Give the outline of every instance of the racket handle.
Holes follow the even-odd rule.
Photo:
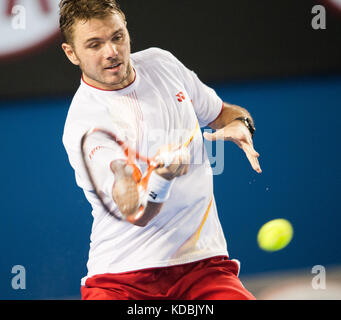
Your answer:
[[[168,152],[166,153],[161,154],[157,157],[157,161],[163,164],[164,167],[169,167],[173,160],[175,156],[173,153]]]
[[[188,150],[183,148],[181,148],[177,150],[172,152],[163,152],[159,154],[156,158],[156,161],[161,162],[159,163],[163,164],[163,167],[168,168],[172,163],[177,155],[182,155],[186,156]]]
[[[172,152],[164,152],[157,156],[156,160],[164,165],[162,166],[165,167],[167,167],[166,168],[170,166],[174,160],[174,158],[178,155],[180,155],[184,153],[184,150],[181,148],[177,150]]]

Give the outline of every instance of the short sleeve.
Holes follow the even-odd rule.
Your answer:
[[[190,94],[191,98],[200,126],[200,127],[204,127],[215,120],[221,112],[223,106],[223,102],[221,98],[216,94],[215,90],[209,87],[201,81],[198,77],[196,73],[190,70],[186,67],[176,58],[170,53],[166,51],[170,59],[176,64],[179,75],[183,81],[186,91]]]

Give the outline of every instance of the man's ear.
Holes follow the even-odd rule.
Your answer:
[[[64,43],[63,42],[61,46],[67,57],[74,65],[79,65],[80,63],[80,62],[73,48],[70,44]]]

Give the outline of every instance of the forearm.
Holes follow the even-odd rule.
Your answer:
[[[136,182],[131,175],[128,174],[124,176],[118,176],[113,186],[112,191],[112,197],[119,209],[123,214],[126,218],[126,221],[135,225],[144,226],[159,213],[162,207],[163,203],[161,202],[157,203],[155,202],[147,201],[143,211],[139,211],[139,208],[143,202],[140,198],[140,194]],[[116,171],[118,165],[116,163]]]
[[[190,153],[188,149],[173,149],[168,146],[166,151],[173,152],[173,156],[168,165],[161,162],[159,167],[152,171],[150,175],[146,175],[141,181],[142,174],[136,174],[134,179],[134,170],[131,166],[127,166],[126,161],[112,161],[110,166],[115,176],[115,181],[112,188],[112,197],[121,212],[126,218],[127,221],[135,225],[141,226],[145,226],[161,211],[163,204],[169,197],[171,188],[176,178],[187,173],[189,169],[190,157]]]
[[[154,172],[152,172],[148,184],[147,194],[148,193],[147,203],[143,212],[135,214],[132,219],[128,221],[136,225],[141,226],[146,226],[150,220],[152,220],[161,210],[164,202],[168,199],[171,188],[174,182],[175,177],[171,171],[167,168],[159,168]],[[163,176],[159,175],[162,174]]]
[[[225,102],[224,101],[222,110],[220,114],[216,120],[209,124],[209,127],[216,130],[224,127],[229,124],[237,118],[242,117],[248,117],[253,124],[253,120],[250,114],[246,109],[236,105],[233,105]]]
[[[155,172],[152,172],[148,182],[148,190],[142,192],[143,187],[139,186],[133,176],[130,169],[122,162],[112,161],[111,166],[116,178],[112,188],[112,197],[122,214],[126,217],[126,221],[135,225],[143,227],[147,225],[161,210],[164,202],[168,197],[170,189],[175,177],[173,177],[169,180],[160,176]]]

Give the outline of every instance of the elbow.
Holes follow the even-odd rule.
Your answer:
[[[139,219],[135,219],[134,217],[130,218],[127,218],[126,221],[136,226],[141,227],[146,227],[148,224],[150,220],[144,219],[143,218],[143,217]]]
[[[139,227],[143,227],[147,226],[147,225],[151,219],[150,220],[146,214],[145,216],[145,212],[140,213],[142,212],[132,215],[127,215],[126,218],[125,222],[126,221],[131,224]]]
[[[134,225],[141,227],[146,227],[153,218],[158,215],[161,210],[163,204],[161,203],[156,203],[148,202],[148,204],[144,211],[131,216],[128,216],[126,220],[127,221]]]
[[[137,221],[133,223],[135,226],[142,227],[146,227],[147,226],[149,221]]]

